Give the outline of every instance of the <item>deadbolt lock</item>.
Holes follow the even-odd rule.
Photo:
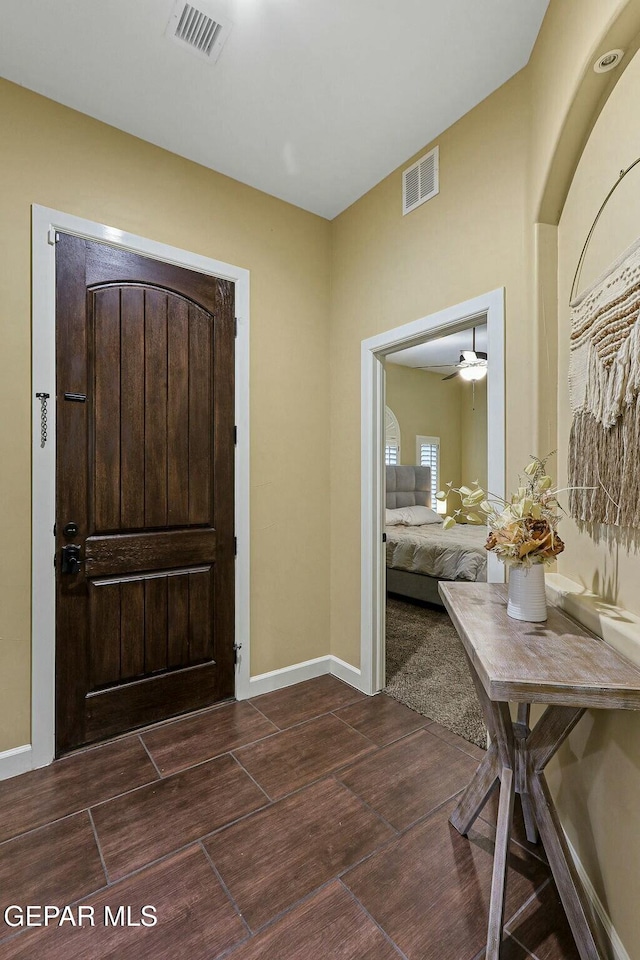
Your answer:
[[[61,548],[61,574],[74,575],[78,573],[82,562],[80,555],[81,549],[79,545],[70,544]]]

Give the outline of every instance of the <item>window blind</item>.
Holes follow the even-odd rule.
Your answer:
[[[420,466],[429,466],[431,470],[431,504],[435,509],[435,500],[439,482],[439,438],[430,438],[418,437],[418,462]]]
[[[399,461],[398,455],[399,451],[397,444],[388,442],[385,445],[385,465],[397,465]]]

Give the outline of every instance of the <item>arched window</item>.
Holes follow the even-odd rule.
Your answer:
[[[397,418],[391,409],[385,405],[385,465],[396,465],[400,463],[400,441],[401,443],[400,427]]]

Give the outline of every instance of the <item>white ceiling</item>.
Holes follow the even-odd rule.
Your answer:
[[[175,0],[3,0],[0,39],[0,71],[4,77],[160,146],[325,217],[334,217],[526,65],[549,0],[207,0],[215,17],[235,24],[217,63],[206,62],[163,35]]]
[[[462,350],[472,350],[473,337],[471,328],[447,336],[428,341],[407,349],[396,352],[387,356],[385,362],[417,368],[444,375],[455,372]],[[487,328],[486,323],[475,327],[476,333],[475,346],[478,351],[487,352]]]

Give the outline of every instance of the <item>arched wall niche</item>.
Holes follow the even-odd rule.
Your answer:
[[[576,85],[574,95],[565,114],[547,171],[543,175],[543,187],[539,197],[533,197],[534,221],[557,226],[572,179],[587,142],[597,120],[612,92],[640,46],[640,1],[628,0],[620,11],[586,55]],[[611,49],[624,49],[625,55],[618,68],[606,74],[596,74],[592,66],[598,56]]]
[[[580,250],[596,212],[620,170],[640,155],[639,136],[624,129],[625,117],[633,127],[634,108],[630,95],[638,89],[640,33],[640,1],[626,4],[589,53],[554,148],[539,199],[531,198],[534,215],[533,291],[537,338],[537,442],[541,451],[558,449],[556,469],[561,485],[564,479],[570,417],[567,391],[569,292]],[[575,853],[580,873],[586,878],[589,895],[601,917],[611,943],[611,956],[624,960],[640,956],[640,935],[635,892],[640,874],[640,834],[637,798],[640,787],[640,715],[620,712],[607,717],[594,710],[576,727],[548,771],[562,824]],[[571,520],[562,527],[567,547],[558,571],[582,588],[576,596],[574,614],[579,617],[589,603],[579,594],[591,591],[604,600],[594,601],[593,609],[605,616],[608,600],[623,608],[616,617],[629,631],[627,655],[640,656],[634,614],[638,614],[637,583],[640,570],[640,548],[627,545],[618,527],[580,532]],[[594,243],[594,261],[585,265],[582,287],[611,262],[631,240],[627,223],[607,252],[605,240],[614,232],[602,219],[603,243]],[[625,49],[625,58],[600,90],[591,66],[597,55],[617,47]],[[640,173],[633,171],[634,189],[637,198]],[[607,638],[607,627],[598,629]]]
[[[535,376],[535,425],[534,444],[539,452],[546,453],[556,450],[558,445],[558,225],[574,175],[597,120],[618,83],[640,47],[640,0],[628,0],[622,3],[583,57],[582,67],[577,74],[574,93],[564,114],[546,170],[538,171],[541,189],[536,191],[536,171],[532,172],[530,204],[533,215],[533,256],[531,282],[535,328],[534,350]],[[625,55],[619,66],[608,74],[596,74],[592,66],[598,56],[611,49],[624,49]],[[541,86],[535,80],[548,65],[546,58],[547,46],[542,36],[532,58],[532,98]],[[532,137],[536,136],[536,103],[532,102]]]

